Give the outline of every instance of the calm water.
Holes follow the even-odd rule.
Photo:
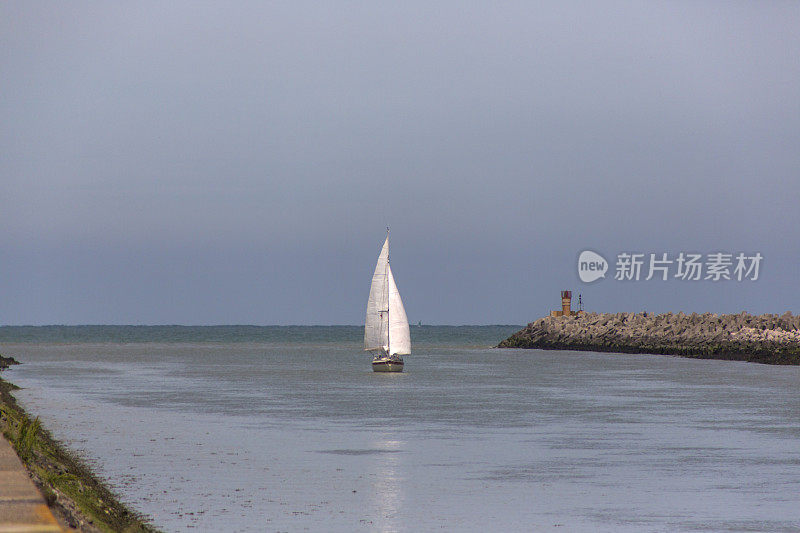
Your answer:
[[[81,453],[124,499],[166,531],[488,531],[799,531],[800,525],[800,368],[655,356],[556,351],[499,350],[490,348],[517,327],[413,328],[414,351],[403,374],[375,374],[360,347],[360,327],[244,327],[180,328],[91,327],[87,328],[0,328],[0,351],[25,362],[3,375],[23,388],[16,396],[59,437]]]

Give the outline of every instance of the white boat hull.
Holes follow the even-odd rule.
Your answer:
[[[402,372],[404,364],[402,359],[394,359],[383,358],[377,359],[372,361],[372,367],[374,372]]]

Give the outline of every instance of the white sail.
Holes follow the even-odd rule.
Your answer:
[[[388,251],[388,235],[379,255],[373,276],[367,306],[365,321],[364,348],[369,351],[381,351],[388,354],[406,355],[411,353],[410,331],[406,314],[389,264]]]
[[[388,275],[389,297],[389,350],[390,354],[406,355],[411,353],[411,346],[409,325],[405,310],[390,267],[389,265],[387,269]]]
[[[379,256],[373,276],[366,311],[364,342],[365,350],[388,350],[388,329],[389,291],[387,280],[388,266],[388,235]]]

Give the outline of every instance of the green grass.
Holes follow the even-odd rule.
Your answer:
[[[0,428],[32,475],[50,507],[73,527],[87,523],[103,532],[149,533],[158,531],[140,516],[126,508],[109,489],[99,481],[81,461],[59,443],[42,427],[38,418],[31,419],[19,405],[10,393],[18,387],[0,379]]]

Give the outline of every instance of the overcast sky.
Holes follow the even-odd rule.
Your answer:
[[[27,1],[0,3],[0,324],[360,324],[363,320],[371,275],[387,226],[391,226],[391,264],[411,321],[432,324],[526,323],[558,307],[562,288],[582,293],[589,309],[599,311],[800,312],[800,3],[796,2],[270,2],[176,2],[42,3]],[[664,253],[760,252],[764,256],[758,281],[614,281],[615,255],[625,251]],[[606,279],[584,285],[577,277],[576,256],[584,249],[596,250],[612,263]]]

